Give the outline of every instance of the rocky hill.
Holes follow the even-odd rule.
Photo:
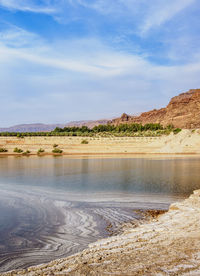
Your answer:
[[[150,110],[152,111],[142,113],[140,116],[134,116],[128,115],[124,113],[120,118],[114,119],[108,122],[111,124],[118,125],[122,123],[139,123],[143,124],[150,123],[159,123],[165,126],[171,124],[175,127],[180,128],[189,128],[187,129],[196,128],[200,128],[200,89],[192,89],[187,92],[172,98],[169,103],[165,108]]]
[[[34,132],[49,131],[53,130],[57,127],[62,127],[66,125],[62,124],[48,124],[37,123],[33,124],[22,124],[13,126],[6,128],[0,128],[0,132]]]
[[[69,127],[75,126],[79,127],[84,126],[88,126],[86,127],[92,128],[97,125],[102,125],[107,124],[109,120],[105,119],[100,119],[102,120],[96,120],[80,121],[74,121],[66,124],[66,126],[71,126]]]
[[[172,98],[169,103],[165,108],[157,109],[142,113],[138,116],[134,115],[128,115],[123,112],[122,117],[110,120],[105,119],[99,120],[75,121],[64,124],[28,124],[18,125],[6,128],[0,128],[0,132],[29,132],[52,131],[57,127],[72,126],[79,126],[77,127],[86,126],[92,128],[97,125],[110,123],[108,124],[118,125],[122,123],[139,123],[143,124],[150,123],[159,123],[165,126],[171,124],[175,127],[180,128],[185,128],[189,129],[196,128],[200,128],[200,89],[192,89],[187,92]]]
[[[39,123],[31,124],[22,124],[13,126],[6,128],[0,128],[0,132],[42,132],[51,131],[58,127],[62,128],[66,126],[71,126],[69,127],[76,126],[80,127],[83,126],[87,126],[90,128],[92,128],[97,125],[102,124],[107,124],[108,120],[104,119],[100,120],[96,120],[80,121],[75,121],[64,124],[43,124]]]

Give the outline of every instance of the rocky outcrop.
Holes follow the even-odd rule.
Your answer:
[[[143,124],[150,123],[159,123],[165,126],[171,124],[175,127],[180,128],[186,128],[190,129],[195,128],[200,128],[200,89],[192,89],[185,93],[183,93],[177,96],[172,98],[166,108],[156,109],[151,111],[142,113],[140,116],[131,116],[124,113],[120,118],[114,119],[108,123],[111,124],[118,125],[122,123],[139,123]]]

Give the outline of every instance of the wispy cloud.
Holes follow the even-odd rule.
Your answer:
[[[56,44],[50,46],[39,40],[37,36],[37,43],[34,35],[27,32],[22,32],[20,29],[18,33],[16,30],[13,32],[0,33],[0,37],[4,38],[1,42],[0,53],[1,56],[10,60],[20,60],[28,62],[57,70],[71,71],[79,73],[95,75],[99,77],[103,77],[114,76],[120,74],[124,67],[127,67],[129,63],[129,57],[125,62],[124,56],[108,49],[95,40],[89,40],[86,42],[85,40],[73,41],[62,41],[62,45]],[[91,52],[83,55],[81,48],[86,46],[87,42],[87,48],[95,49],[99,48],[99,52],[95,54]],[[57,52],[57,48],[60,48],[60,53]],[[33,46],[33,40],[35,40],[34,49]],[[30,39],[30,44],[28,44],[28,39]]]
[[[50,44],[38,36],[35,41],[35,34],[16,28],[0,33],[0,37],[5,38],[1,40],[0,49],[1,62],[0,67],[0,77],[2,106],[1,111],[5,114],[0,118],[9,118],[10,123],[38,121],[49,122],[60,122],[83,118],[87,119],[116,116],[124,111],[131,113],[143,111],[153,107],[159,107],[165,104],[170,97],[182,91],[199,85],[200,63],[200,58],[192,61],[186,65],[162,66],[150,63],[145,57],[116,50],[100,41],[93,39],[64,40]],[[26,119],[23,114],[31,114]],[[14,111],[17,116],[11,118]],[[27,43],[20,44],[21,39]],[[1,125],[6,124],[2,120]]]
[[[10,60],[21,60],[45,67],[50,67],[59,70],[78,72],[77,73],[89,74],[93,76],[104,77],[108,77],[120,75],[135,63],[136,68],[143,60],[138,56],[132,56],[128,54],[121,53],[104,44],[100,40],[89,38],[85,39],[63,40],[52,43],[51,45],[36,34],[26,31],[21,28],[15,26],[11,26],[6,30],[0,33],[0,52],[1,56]]]
[[[93,9],[102,14],[110,16],[114,18],[125,18],[122,20],[128,21],[129,25],[137,32],[142,35],[147,34],[151,29],[159,27],[163,24],[171,19],[179,13],[184,10],[188,7],[196,2],[196,0],[167,0],[163,1],[159,0],[139,0],[125,0],[127,1],[119,0],[109,0],[111,1],[103,0],[96,0],[92,1],[82,0],[75,0],[73,1],[68,1],[73,5],[80,5],[84,7],[89,9]]]
[[[158,0],[154,0],[152,1],[151,1],[145,14],[144,19],[140,27],[141,34],[143,35],[153,28],[159,27],[163,24],[171,19],[179,13],[184,10],[189,6],[193,4],[197,0],[170,0],[162,1]]]
[[[49,14],[53,16],[53,18],[61,23],[64,23],[79,19],[85,20],[89,13],[81,14],[80,8],[82,7],[88,10],[93,10],[105,16],[109,16],[109,20],[120,20],[122,25],[126,22],[132,31],[141,35],[146,35],[151,30],[159,27],[166,22],[167,22],[191,5],[195,3],[198,0],[167,0],[163,1],[157,0],[125,0],[127,1],[119,0],[96,0],[92,1],[84,0],[44,0],[40,1],[32,0],[0,0],[0,6],[7,9],[12,10],[28,12]],[[73,13],[69,13],[70,9],[73,9]],[[95,14],[93,19],[95,20]],[[90,18],[91,14],[89,14]]]
[[[25,30],[24,29],[11,24],[6,23],[6,29],[5,27],[4,31],[0,32],[0,45],[4,45],[8,47],[14,48],[31,47],[34,45],[41,43],[42,41],[41,37],[34,33],[29,32]]]
[[[199,17],[197,0],[125,0],[87,0],[0,0],[0,6],[10,11],[11,17],[7,16],[9,12],[1,13],[6,15],[0,29],[0,83],[1,87],[0,94],[1,100],[0,125],[12,124],[31,121],[58,122],[80,119],[86,119],[116,116],[123,112],[134,113],[165,105],[170,97],[188,89],[200,87],[200,60]],[[29,17],[15,11],[32,12],[30,23]],[[51,15],[52,17],[43,16],[42,13]],[[11,22],[5,23],[8,17]]]
[[[40,13],[50,14],[54,14],[56,10],[52,5],[48,5],[48,2],[46,1],[42,1],[45,2],[41,5],[38,5],[34,3],[37,1],[25,0],[0,0],[0,6],[10,10],[14,10],[27,12]]]

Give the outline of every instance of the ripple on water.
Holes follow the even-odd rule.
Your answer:
[[[114,195],[115,199],[111,202],[112,195],[105,197],[97,197],[89,195],[85,197],[84,201],[79,200],[84,196],[67,193],[55,193],[31,189],[27,193],[22,189],[11,189],[1,188],[0,203],[1,216],[0,221],[0,239],[1,243],[0,260],[0,271],[5,271],[13,269],[24,268],[29,266],[47,262],[54,259],[59,258],[66,257],[79,251],[87,247],[88,244],[107,236],[118,228],[121,223],[141,219],[141,213],[132,211],[138,207],[142,203],[131,201],[131,197],[126,196],[122,202],[119,201],[119,195]],[[154,203],[142,202],[144,209],[154,207],[167,209],[168,205],[167,199],[161,203]]]

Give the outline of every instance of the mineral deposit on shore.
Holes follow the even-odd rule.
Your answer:
[[[43,275],[136,275],[200,275],[200,195],[200,190],[197,190],[187,199],[181,202],[172,204],[168,212],[151,221],[137,227],[128,229],[121,235],[111,237],[97,242],[90,245],[89,248],[77,254],[64,259],[55,260],[49,263],[26,269],[19,271],[14,271],[0,274],[3,276],[26,275],[30,276]]]

